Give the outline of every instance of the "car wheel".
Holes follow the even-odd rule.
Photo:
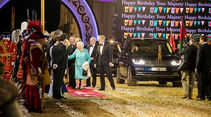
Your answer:
[[[117,67],[117,71],[116,75],[117,83],[120,84],[124,84],[125,80],[124,80],[120,78],[120,74],[119,67]]]
[[[127,72],[127,85],[130,86],[135,86],[136,85],[136,81],[133,80],[130,66],[129,65]]]
[[[182,87],[182,85],[181,81],[177,81],[173,82],[173,87]]]

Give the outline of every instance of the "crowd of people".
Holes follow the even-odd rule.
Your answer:
[[[105,72],[110,83],[112,90],[115,90],[115,85],[111,71],[113,54],[110,44],[106,42],[106,37],[100,34],[97,38],[91,37],[87,45],[82,42],[81,38],[72,36],[68,37],[60,30],[53,31],[48,35],[43,34],[41,31],[41,25],[39,21],[33,21],[28,23],[27,28],[19,36],[19,41],[16,43],[11,42],[8,37],[3,39],[0,44],[0,53],[1,51],[0,60],[0,67],[5,66],[4,72],[0,71],[2,77],[8,81],[12,77],[14,81],[22,85],[19,92],[25,100],[25,105],[29,112],[42,112],[44,107],[44,93],[47,93],[49,97],[52,97],[57,100],[62,100],[67,98],[62,95],[67,91],[66,86],[67,86],[75,90],[83,90],[84,86],[91,87],[96,87],[96,74],[99,73],[101,86],[99,90],[101,91],[105,90],[105,80],[104,76]],[[184,94],[183,98],[187,98],[192,99],[193,88],[195,79],[197,78],[198,92],[198,100],[205,100],[206,95],[209,101],[211,98],[211,78],[210,74],[211,66],[211,45],[206,36],[200,36],[200,45],[197,45],[196,40],[190,38],[189,44],[186,45],[181,53],[183,61],[179,69],[182,71],[182,85],[184,90]],[[17,91],[13,91],[15,92],[12,99],[17,95]],[[12,65],[15,68],[12,70]]]
[[[211,49],[211,43],[206,36],[200,36],[199,41],[199,43],[196,39],[192,38],[191,38],[187,44],[183,44],[185,45],[183,48],[181,53],[179,54],[183,55],[181,57],[183,61],[180,67],[179,68],[182,72],[182,76],[181,80],[184,91],[184,95],[183,98],[187,98],[192,99],[192,95],[194,83],[195,79],[197,82],[198,94],[197,99],[199,100],[203,100],[207,99],[205,98],[206,96],[208,100],[211,100],[211,53],[210,55]]]
[[[91,37],[87,45],[82,42],[81,38],[72,36],[68,39],[65,33],[60,30],[53,31],[48,35],[43,34],[41,31],[41,25],[39,21],[33,21],[28,23],[27,29],[20,34],[19,39],[16,45],[16,48],[14,52],[15,56],[13,61],[10,61],[12,68],[12,63],[14,63],[14,70],[10,69],[11,72],[9,73],[8,80],[12,77],[12,81],[13,80],[21,85],[20,89],[23,91],[19,91],[21,96],[25,99],[25,105],[29,112],[42,112],[44,107],[44,93],[47,93],[49,97],[51,97],[57,100],[62,100],[67,98],[62,95],[67,91],[66,86],[67,86],[75,90],[83,90],[84,86],[91,87],[96,87],[96,79],[97,69],[99,69],[100,74],[101,88],[98,90],[105,90],[105,85],[104,72],[106,73],[109,80],[111,86],[114,91],[115,85],[113,79],[111,71],[113,53],[110,44],[105,42],[106,38],[104,35],[98,35],[98,43],[96,37]],[[8,68],[7,64],[5,64],[5,68]],[[8,77],[3,76],[4,79]],[[6,63],[4,60],[2,63]]]

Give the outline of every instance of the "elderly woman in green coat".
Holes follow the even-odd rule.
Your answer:
[[[69,60],[75,58],[76,58],[75,61],[76,59],[75,64],[75,75],[76,85],[76,89],[79,89],[79,79],[81,79],[81,85],[80,89],[82,90],[83,89],[84,79],[86,79],[86,76],[83,76],[83,71],[82,66],[84,63],[84,62],[88,61],[90,65],[91,58],[87,49],[84,48],[84,43],[82,42],[78,42],[77,44],[77,48],[72,55],[69,56]]]

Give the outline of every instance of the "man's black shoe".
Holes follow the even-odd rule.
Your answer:
[[[106,89],[100,88],[99,91],[104,91]]]
[[[188,99],[194,99],[192,97],[188,97]]]
[[[54,97],[54,99],[59,100],[63,99],[62,98]]]
[[[183,96],[182,99],[188,98],[187,97],[187,96]]]
[[[62,96],[61,99],[68,99],[66,97]]]

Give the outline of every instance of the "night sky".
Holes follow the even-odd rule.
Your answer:
[[[15,9],[15,29],[20,29],[21,23],[22,22],[27,20],[27,7],[29,10],[29,15],[31,20],[32,18],[32,10],[37,11],[38,21],[40,18],[40,0],[12,0],[9,2],[0,9],[0,33],[11,31],[11,13],[12,5]],[[46,30],[48,30],[50,32],[57,29],[58,27],[60,15],[60,4],[59,0],[46,0]]]

